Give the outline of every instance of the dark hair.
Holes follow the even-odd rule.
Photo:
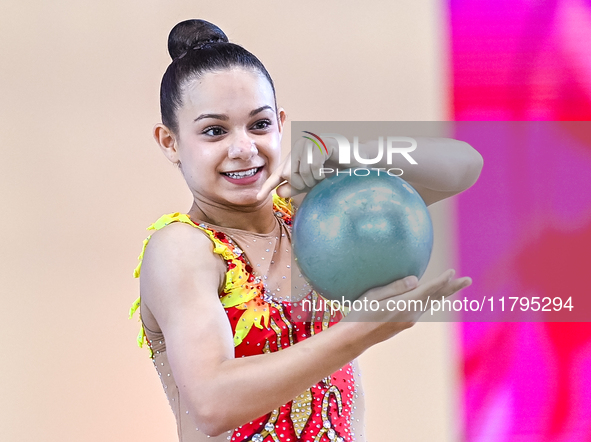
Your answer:
[[[166,70],[161,83],[160,100],[162,123],[178,135],[178,123],[175,112],[182,106],[182,89],[186,82],[196,78],[206,72],[229,69],[237,66],[257,70],[269,80],[275,98],[275,89],[272,79],[263,64],[250,52],[238,45],[229,42],[227,37],[221,29],[213,24],[203,20],[193,19],[178,23],[171,31],[168,38],[168,51],[173,61]]]

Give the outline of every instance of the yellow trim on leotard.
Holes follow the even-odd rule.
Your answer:
[[[226,244],[215,236],[215,232],[204,224],[195,224],[187,214],[176,213],[164,215],[148,228],[148,230],[159,230],[172,222],[180,222],[188,224],[203,231],[210,238],[214,245],[213,252],[221,256],[228,265],[223,292],[220,300],[224,308],[234,307],[241,310],[245,310],[238,322],[234,335],[234,346],[238,346],[247,335],[253,325],[260,329],[268,326],[269,321],[270,305],[262,299],[261,295],[264,291],[263,284],[258,278],[253,281],[249,281],[252,275],[247,271],[244,262],[239,258],[244,252],[234,244]],[[292,211],[291,202],[273,194],[274,209],[287,217],[291,217]],[[142,250],[138,258],[139,262],[133,273],[136,279],[140,276],[142,263],[146,248],[152,235],[149,235],[143,242]],[[143,325],[138,335],[137,340],[139,347],[143,347],[144,343],[149,345]],[[129,318],[131,319],[140,306],[141,297],[138,297],[132,305],[129,312]]]

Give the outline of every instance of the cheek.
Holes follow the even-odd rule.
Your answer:
[[[216,163],[214,159],[211,155],[203,154],[203,152],[193,151],[195,152],[186,152],[181,157],[182,169],[186,179],[195,182],[199,182],[212,174],[216,173]]]
[[[208,169],[215,168],[220,160],[221,152],[214,146],[210,146],[206,144],[197,144],[186,149],[182,152],[182,158],[192,169],[197,170],[205,171]]]
[[[279,147],[275,153],[275,154],[271,162],[273,170],[274,170],[280,167],[281,161],[281,150]]]
[[[273,167],[278,167],[281,161],[281,138],[277,135],[272,141],[270,145],[269,152],[269,161],[275,166]]]

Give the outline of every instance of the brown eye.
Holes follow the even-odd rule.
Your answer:
[[[203,134],[213,137],[222,135],[225,133],[223,129],[221,127],[215,126],[214,127],[210,127],[206,128],[203,132]]]
[[[264,130],[268,128],[272,123],[268,120],[260,120],[254,124],[253,129],[258,130]]]

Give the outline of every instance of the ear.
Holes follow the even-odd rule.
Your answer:
[[[159,145],[165,156],[174,164],[179,164],[180,160],[177,148],[176,138],[172,131],[166,126],[160,123],[154,127],[153,132],[154,137],[156,141]]]
[[[279,108],[277,112],[278,118],[278,124],[279,132],[282,136],[283,132],[283,127],[287,117],[286,113],[283,108]]]

